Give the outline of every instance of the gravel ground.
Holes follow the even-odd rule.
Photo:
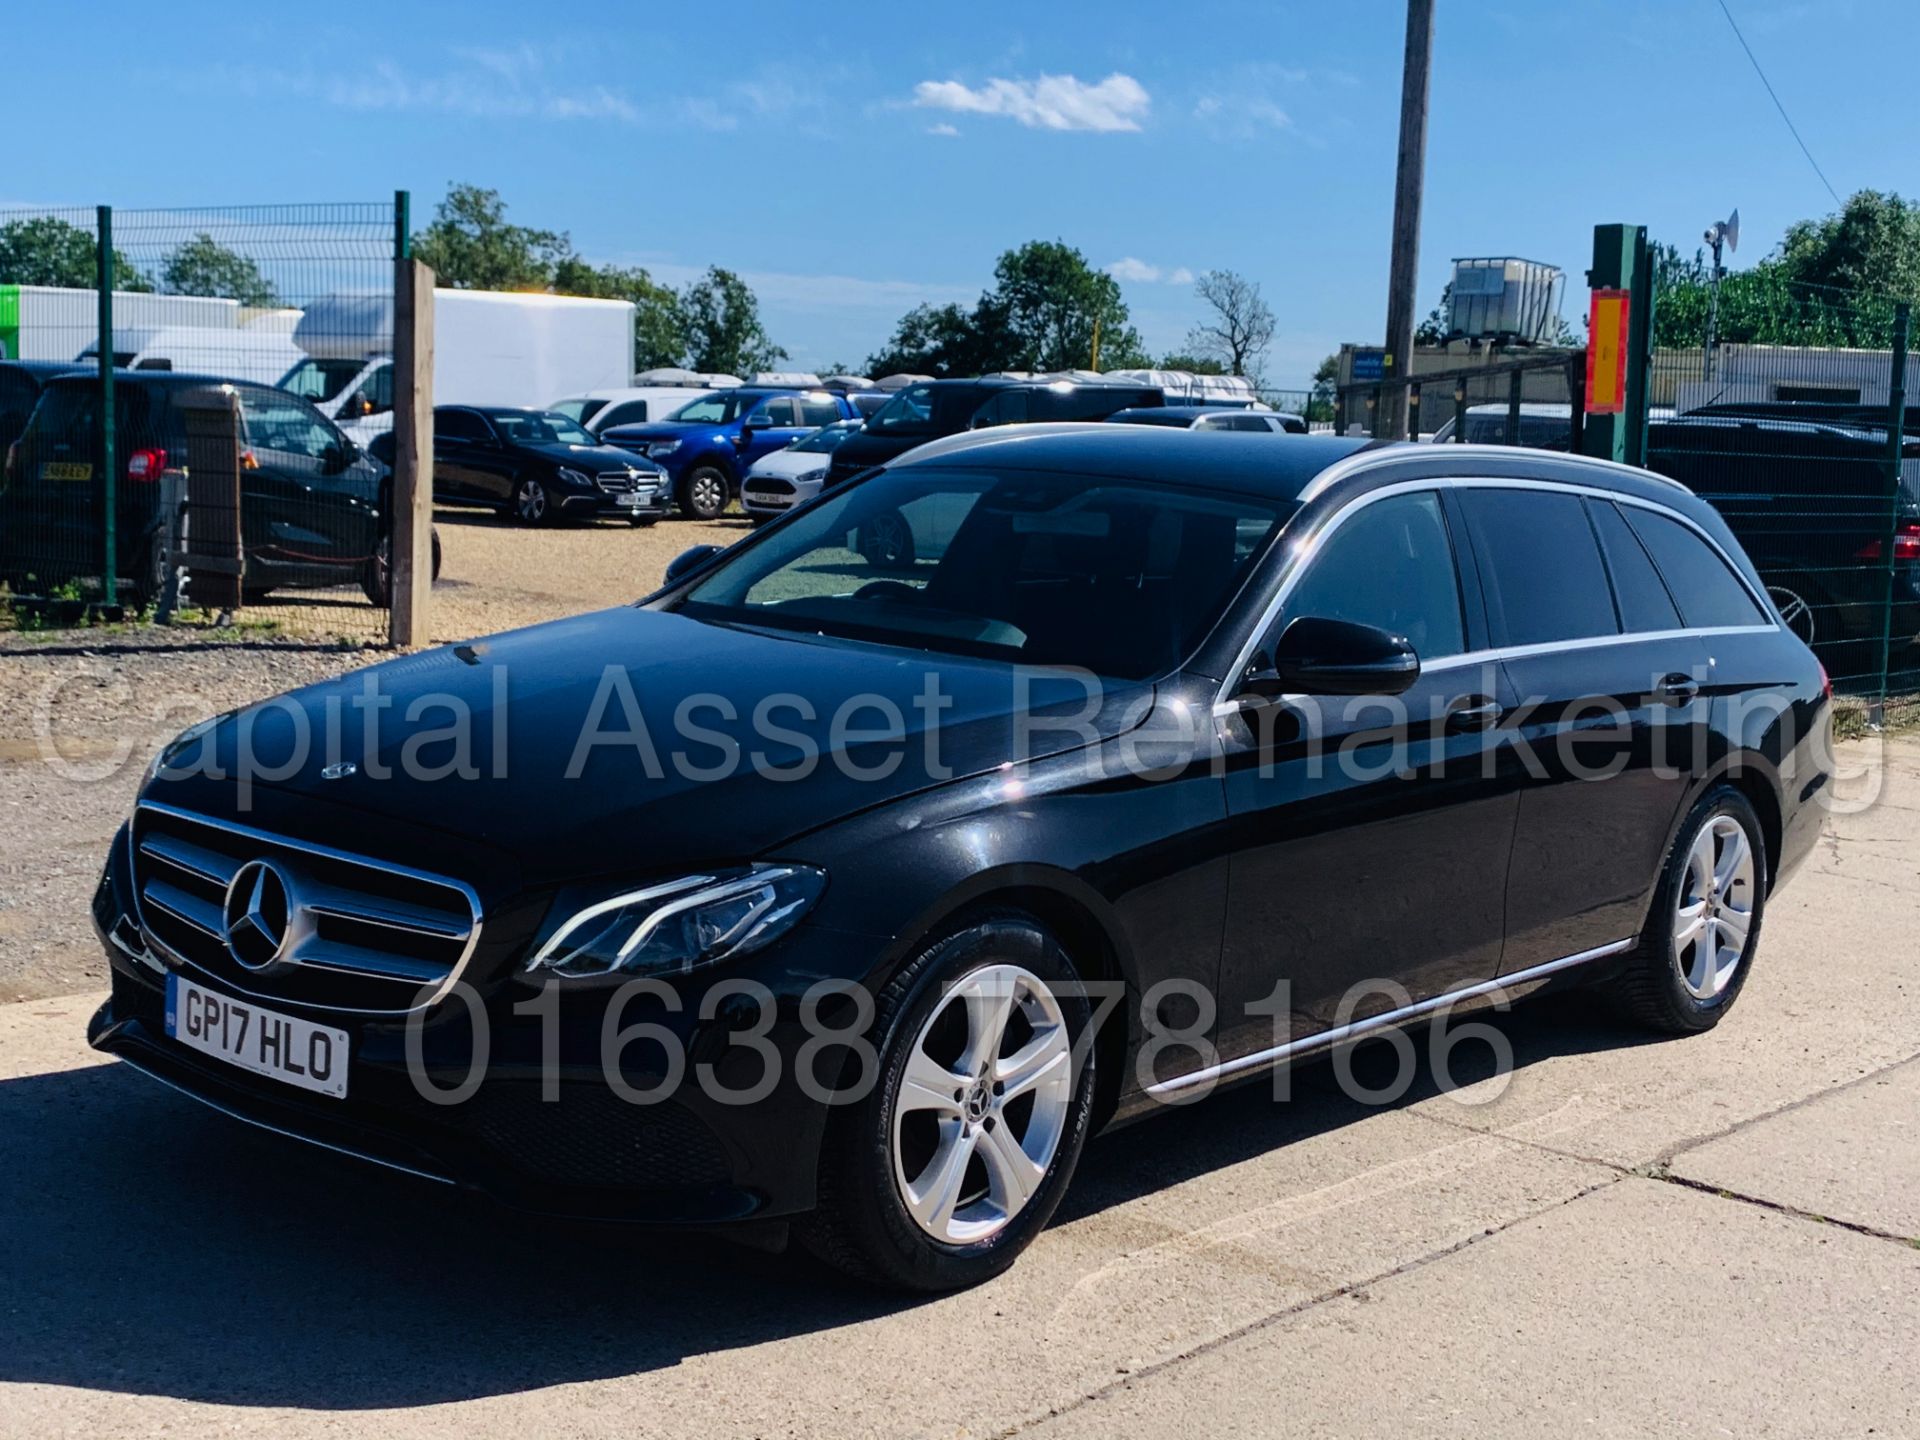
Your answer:
[[[0,1003],[103,987],[106,968],[87,918],[87,904],[104,849],[129,808],[148,761],[166,739],[200,718],[385,658],[382,649],[245,628],[227,631],[145,629],[0,633]],[[444,554],[429,624],[435,640],[448,641],[519,627],[636,598],[657,586],[669,559],[692,544],[733,542],[749,529],[743,518],[704,524],[668,520],[646,530],[613,523],[530,531],[458,511],[437,514]],[[242,612],[247,623],[284,618],[282,631],[296,630],[315,618],[312,610],[266,604]]]

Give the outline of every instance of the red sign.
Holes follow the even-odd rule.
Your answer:
[[[1589,320],[1589,339],[1586,370],[1585,411],[1590,414],[1616,414],[1624,412],[1630,306],[1629,293],[1623,289],[1597,289],[1592,292]]]

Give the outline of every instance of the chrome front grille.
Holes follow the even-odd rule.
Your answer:
[[[450,988],[479,940],[481,913],[474,891],[457,881],[148,803],[137,808],[132,828],[133,867],[143,933],[158,951],[232,988],[262,999],[356,1012],[399,1013],[430,1004]],[[263,906],[265,928],[282,941],[277,949],[250,935],[250,945],[230,943],[229,918],[246,910],[250,892],[265,871],[273,893]]]
[[[637,476],[623,470],[602,472],[595,477],[597,486],[605,493],[616,495],[627,494],[637,491],[650,492],[658,487],[658,478],[652,474],[642,473]]]

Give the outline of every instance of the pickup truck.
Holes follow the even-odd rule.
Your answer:
[[[739,492],[740,481],[754,462],[822,426],[857,416],[846,394],[817,390],[744,387],[712,393],[683,407],[669,420],[609,427],[599,433],[600,442],[640,454],[667,470],[678,509],[689,518],[711,521],[725,511]]]

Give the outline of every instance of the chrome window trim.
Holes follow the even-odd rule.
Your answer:
[[[1308,1051],[1333,1045],[1428,1015],[1451,1004],[1489,994],[1504,987],[1521,984],[1631,949],[1638,943],[1637,937],[1630,937],[1481,982],[1399,1008],[1230,1060],[1195,1070],[1145,1087],[1145,1094],[1159,1096],[1174,1093],[1208,1082],[1264,1068]]]
[[[1397,446],[1376,449],[1362,449],[1336,462],[1313,478],[1295,498],[1304,505],[1342,480],[1376,467],[1421,459],[1424,453]],[[1667,486],[1691,496],[1693,492],[1680,482],[1670,477],[1607,460],[1561,452],[1550,452],[1555,462],[1621,474]],[[1526,448],[1502,445],[1444,443],[1444,454],[1450,458],[1474,459],[1498,457],[1510,461],[1518,454],[1539,454]]]
[[[1394,482],[1365,493],[1329,517],[1276,587],[1221,683],[1212,708],[1216,717],[1240,712],[1240,707],[1230,695],[1285,603],[1328,540],[1352,516],[1377,501],[1420,491],[1491,489],[1544,490],[1636,506],[1678,522],[1700,538],[1717,554],[1770,623],[1749,626],[1688,628],[1655,632],[1637,631],[1520,646],[1490,647],[1422,664],[1422,673],[1506,658],[1652,640],[1748,633],[1773,633],[1781,629],[1772,603],[1756,590],[1718,541],[1687,515],[1655,501],[1594,486],[1565,481],[1510,477],[1444,476]],[[1329,476],[1351,461],[1343,461],[1325,472],[1302,494],[1304,499]],[[1504,450],[1508,447],[1462,447],[1483,452]],[[1390,457],[1405,460],[1404,452]]]
[[[132,868],[134,824],[129,823],[129,881],[136,921],[147,944],[177,967],[205,975],[216,988],[242,993],[265,1004],[351,1015],[399,1016],[426,1011],[447,996],[461,980],[477,949],[485,922],[479,897],[470,885],[457,879],[207,816],[157,801],[141,800],[136,803],[135,819],[142,810],[234,834],[254,841],[409,878],[455,891],[467,900],[472,922],[465,946],[441,982],[425,1001],[406,1007],[371,1008],[323,1004],[249,990],[226,977],[210,973],[161,942],[149,928],[141,911],[141,887]]]

